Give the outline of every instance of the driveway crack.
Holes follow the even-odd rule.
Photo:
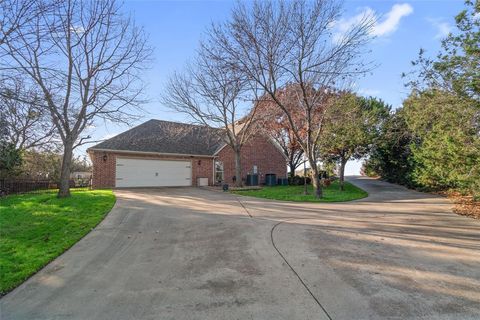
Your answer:
[[[293,220],[295,220],[295,218],[290,218],[292,219],[287,219],[279,222],[274,225],[271,229],[270,234],[271,242],[274,248],[283,260],[295,275],[310,295],[315,301],[317,304],[322,310],[329,320],[333,320],[329,313],[328,313],[326,309],[319,300],[313,293],[308,286],[289,262],[286,258],[281,252],[277,246],[274,239],[274,232],[277,227],[281,224],[288,221]]]
[[[246,213],[247,213],[250,218],[254,218],[253,217],[249,211],[246,207],[240,200],[238,196],[235,196],[235,197],[238,202],[242,207]]]
[[[270,233],[271,244],[282,259],[298,279],[302,285],[307,291],[329,320],[333,320],[329,313],[319,300],[300,276],[298,272],[293,267],[286,258],[281,252],[277,246],[274,239],[274,232],[277,227],[281,224],[285,222],[298,219],[299,218],[290,218],[285,220],[284,220],[277,223],[271,228]],[[245,205],[244,205],[237,195],[235,197],[238,202],[243,208],[250,218],[255,219],[259,219],[257,218],[253,217]],[[311,219],[310,217],[305,219]]]

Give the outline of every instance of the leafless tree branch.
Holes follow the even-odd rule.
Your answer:
[[[214,53],[217,48],[210,47],[208,43],[202,43],[194,62],[188,65],[182,73],[176,73],[172,75],[168,83],[166,93],[162,98],[164,104],[177,112],[186,114],[193,122],[213,128],[219,128],[224,129],[215,131],[222,134],[222,138],[233,150],[235,154],[236,181],[237,185],[242,185],[242,173],[240,152],[243,146],[250,138],[253,133],[253,124],[255,112],[250,110],[250,105],[245,109],[246,89],[246,82],[238,71],[227,66],[222,61],[217,59]]]
[[[52,122],[63,144],[64,152],[59,196],[69,196],[68,181],[70,164],[74,148],[86,140],[82,133],[99,119],[118,122],[130,122],[135,116],[132,110],[139,109],[144,101],[141,94],[143,90],[141,74],[149,60],[151,50],[148,46],[144,31],[129,18],[124,16],[117,1],[112,0],[88,1],[76,0],[58,1],[52,6],[53,1],[44,1],[38,0],[33,2],[31,10],[39,12],[22,27],[12,31],[0,47],[0,55],[4,56],[0,68],[9,70],[24,78],[27,85],[41,94]]]
[[[312,180],[318,196],[322,196],[317,165],[321,151],[318,142],[321,137],[324,116],[331,90],[338,88],[347,83],[354,77],[369,71],[372,65],[361,60],[365,45],[369,41],[371,30],[374,24],[374,17],[366,16],[344,33],[336,34],[335,25],[341,14],[341,4],[334,0],[320,0],[310,1],[304,0],[282,1],[277,2],[268,0],[249,3],[239,3],[233,11],[232,18],[224,24],[215,24],[209,29],[208,38],[210,46],[218,50],[211,52],[217,60],[242,73],[243,77],[259,90],[254,94],[259,98],[267,95],[284,113],[309,162],[313,175]],[[300,125],[293,117],[291,112],[281,99],[282,90],[294,84],[300,111],[304,120]]]

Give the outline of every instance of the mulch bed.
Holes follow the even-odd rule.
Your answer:
[[[458,193],[452,193],[448,195],[450,200],[454,202],[455,206],[454,207],[454,212],[458,214],[470,217],[476,219],[480,219],[480,201],[474,201],[473,196],[465,196]]]

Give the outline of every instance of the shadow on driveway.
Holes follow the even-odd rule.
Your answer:
[[[288,319],[359,319],[477,319],[480,312],[480,222],[452,214],[450,203],[444,198],[416,192],[375,180],[356,177],[350,181],[369,192],[369,198],[347,203],[288,203],[239,196],[195,188],[117,190],[117,204],[104,221],[86,237],[36,275],[1,300],[2,319]],[[320,308],[315,299],[324,307],[328,315]]]

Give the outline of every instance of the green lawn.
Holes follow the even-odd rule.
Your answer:
[[[241,195],[263,198],[279,200],[303,202],[338,202],[347,201],[364,198],[369,194],[361,189],[345,181],[345,191],[340,191],[339,188],[338,181],[334,181],[329,187],[323,188],[323,196],[321,199],[317,199],[314,195],[314,191],[311,185],[308,186],[308,195],[304,195],[304,186],[283,186],[265,187],[259,190],[233,191],[233,193]]]
[[[55,192],[48,192],[37,194],[12,195],[0,199],[0,296],[15,287],[74,244],[98,224],[111,209],[115,202],[115,197],[111,190],[97,190],[73,189],[71,198],[58,199]]]

